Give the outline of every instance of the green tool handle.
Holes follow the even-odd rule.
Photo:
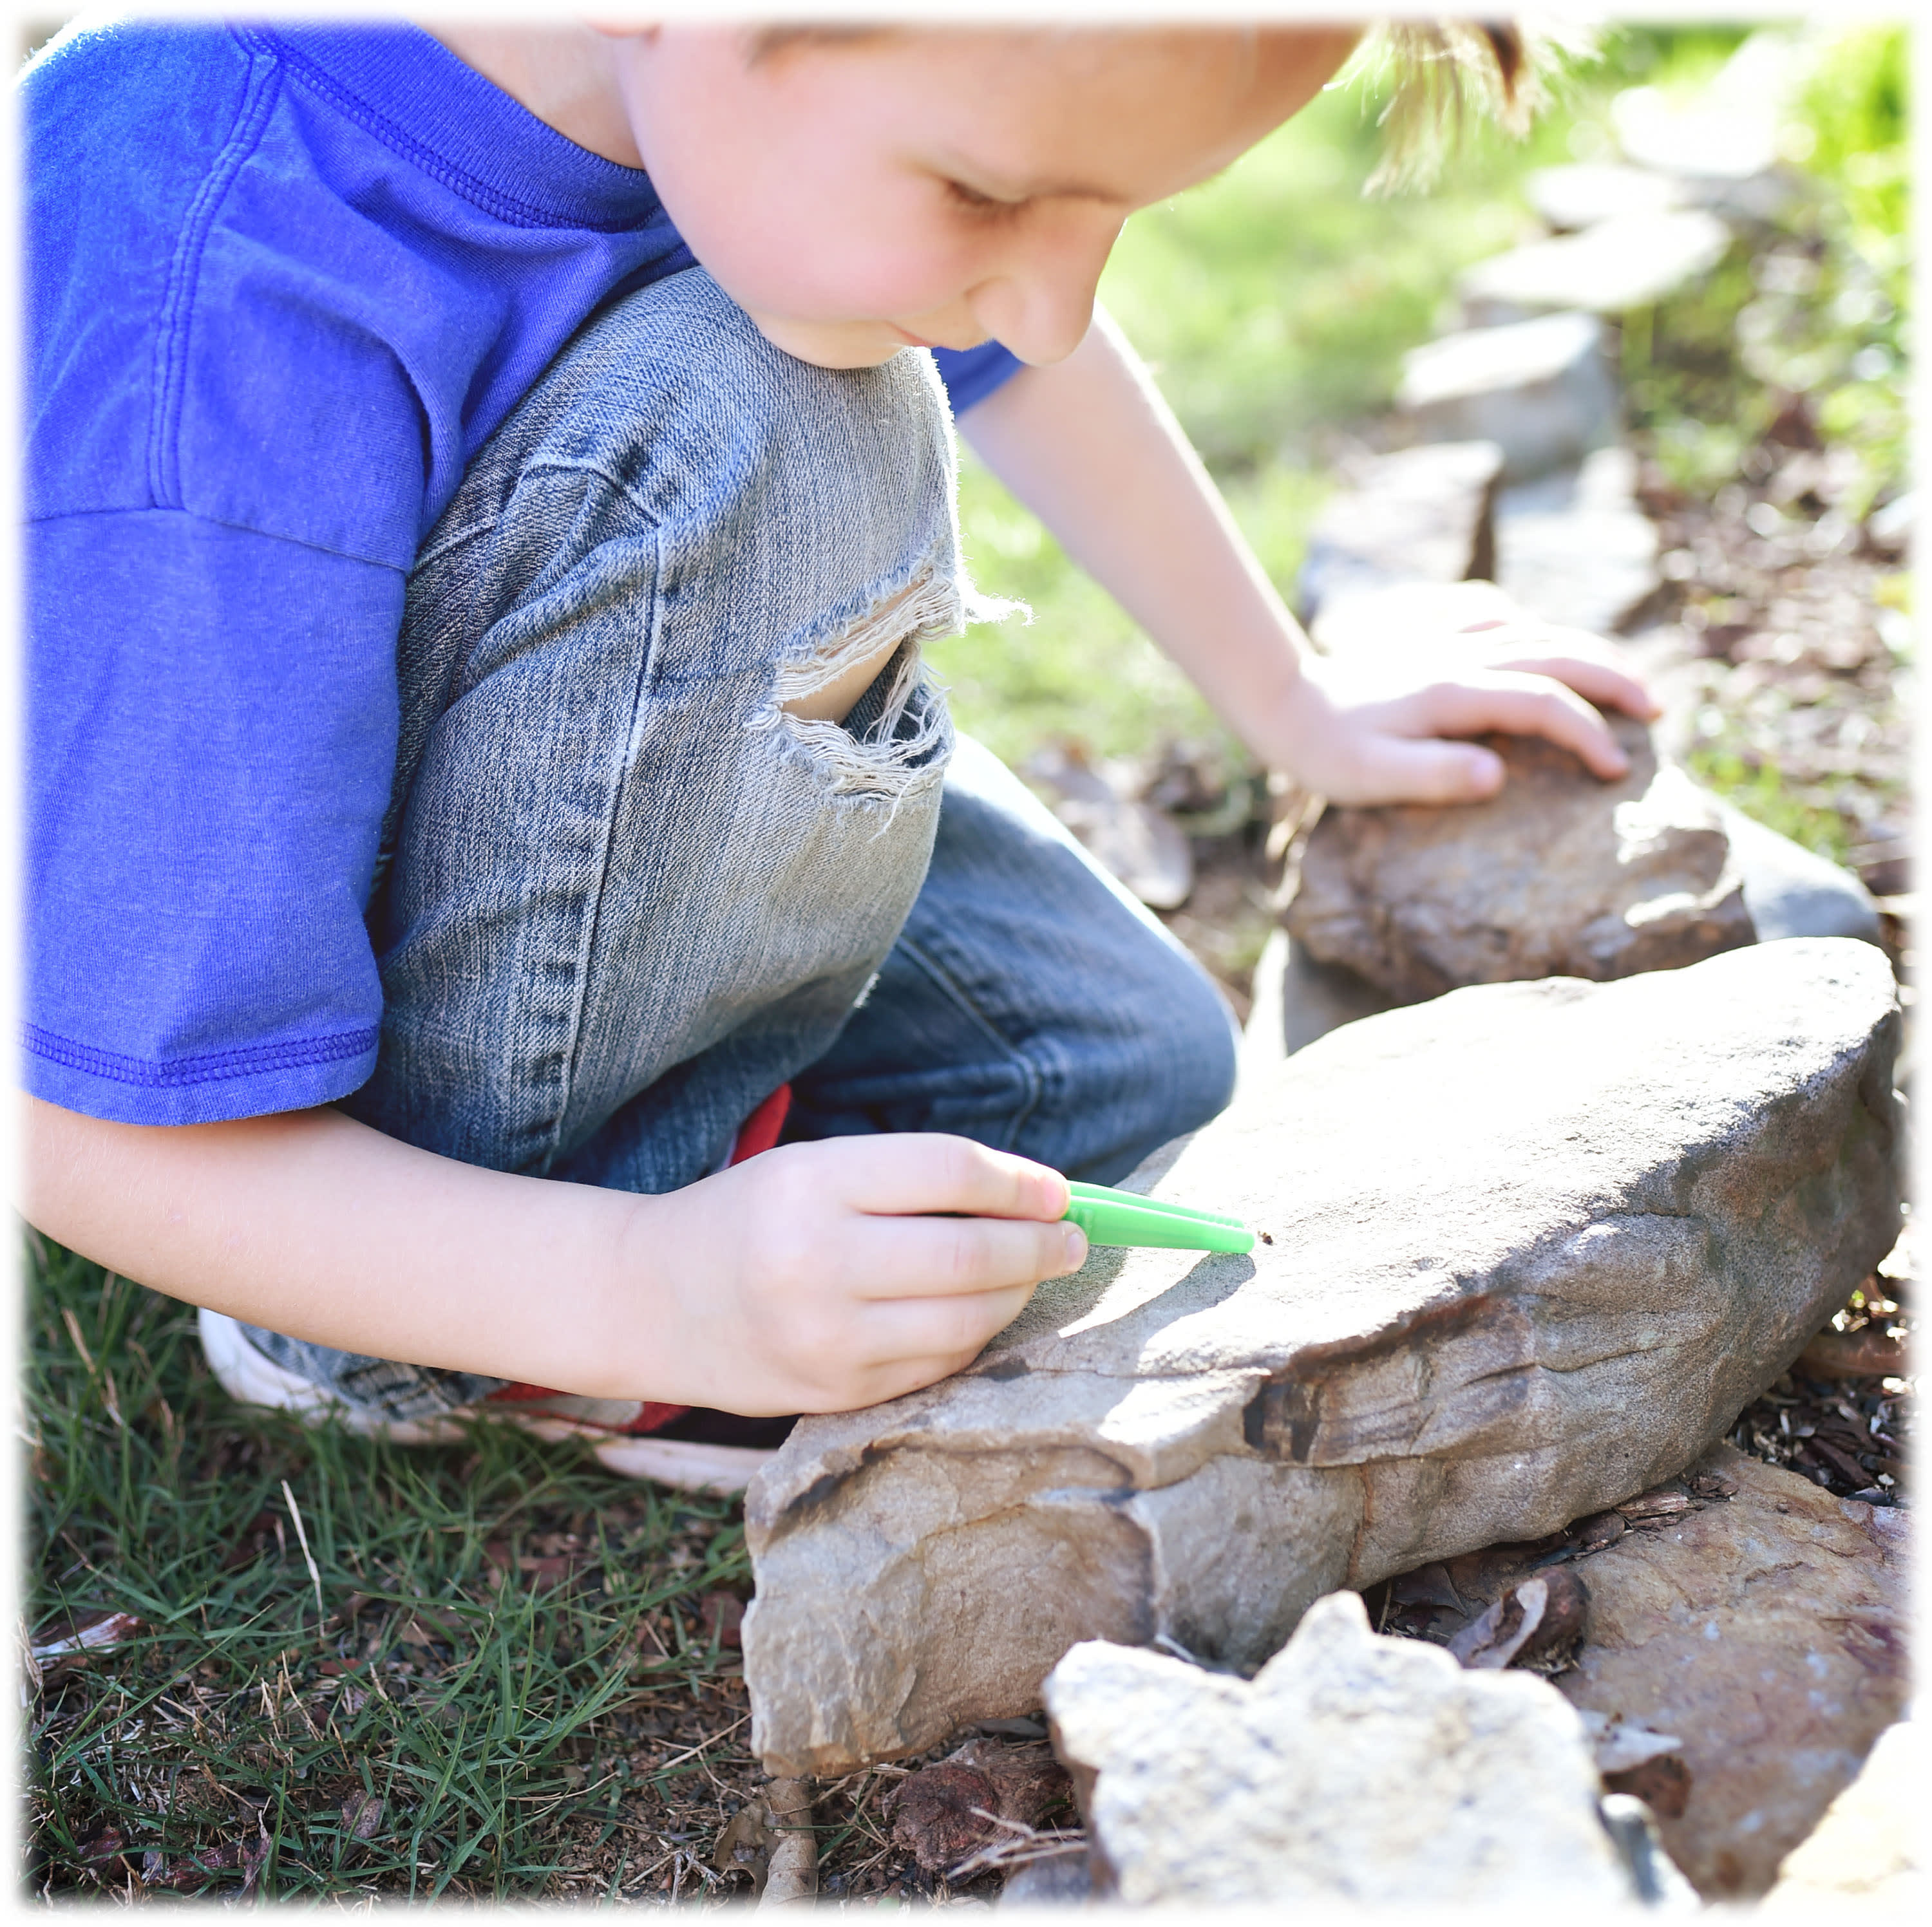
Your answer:
[[[1186,1212],[1182,1208],[1150,1206],[1147,1200],[1120,1194],[1097,1197],[1075,1194],[1064,1219],[1079,1225],[1091,1245],[1194,1250],[1244,1254],[1252,1251],[1256,1242],[1254,1233],[1232,1219]],[[1082,1186],[1083,1191],[1100,1188]]]
[[[1109,1188],[1070,1180],[1069,1188],[1072,1198],[1101,1203],[1120,1205],[1139,1210],[1158,1212],[1198,1224],[1204,1222],[1246,1229],[1241,1220],[1232,1215],[1185,1206]]]

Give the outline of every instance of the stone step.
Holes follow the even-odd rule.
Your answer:
[[[1510,323],[1552,311],[1583,310],[1610,317],[1652,306],[1710,271],[1729,250],[1732,232],[1724,220],[1706,209],[1688,208],[1670,212],[1616,216],[1576,232],[1528,243],[1477,264],[1460,277],[1456,287],[1466,317],[1473,327]]]
[[[1505,458],[1503,448],[1491,440],[1429,443],[1354,463],[1312,527],[1297,595],[1306,622],[1349,597],[1409,583],[1445,584],[1492,576],[1496,568],[1493,508]]]
[[[1603,325],[1595,316],[1580,311],[1545,315],[1506,326],[1480,327],[1446,335],[1411,351],[1405,358],[1396,406],[1418,438],[1430,442],[1493,442],[1502,449],[1506,479],[1520,481],[1580,460],[1586,452],[1615,441],[1621,406]]]

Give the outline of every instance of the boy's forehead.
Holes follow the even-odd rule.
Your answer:
[[[1090,28],[1044,27],[960,28],[934,25],[840,32],[812,44],[824,59],[787,62],[796,83],[867,92],[887,90],[940,156],[981,177],[974,184],[1006,196],[1069,195],[1113,199],[1186,184],[1159,178],[1166,169],[1216,169],[1300,104],[1339,68],[1360,35],[1358,27]]]

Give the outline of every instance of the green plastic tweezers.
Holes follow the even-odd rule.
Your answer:
[[[1078,1224],[1092,1245],[1114,1247],[1148,1247],[1245,1254],[1254,1248],[1256,1236],[1235,1218],[1226,1214],[1192,1209],[1115,1189],[1070,1180],[1072,1200],[1063,1220]]]

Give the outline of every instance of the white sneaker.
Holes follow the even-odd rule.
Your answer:
[[[210,1368],[225,1390],[238,1402],[284,1410],[308,1421],[333,1418],[351,1431],[406,1444],[444,1443],[462,1437],[462,1422],[480,1419],[512,1423],[548,1440],[583,1439],[605,1467],[624,1476],[650,1479],[676,1488],[717,1497],[742,1492],[754,1472],[774,1458],[789,1420],[757,1419],[634,1401],[600,1400],[521,1386],[507,1386],[480,1404],[428,1420],[397,1420],[344,1402],[326,1388],[286,1370],[262,1353],[233,1318],[202,1308],[198,1314],[200,1340]]]

